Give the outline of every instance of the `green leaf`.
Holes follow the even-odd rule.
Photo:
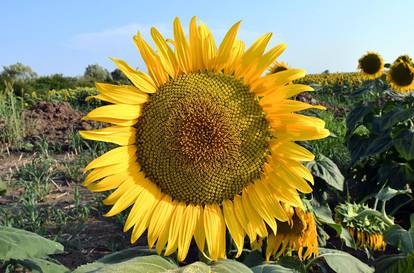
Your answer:
[[[372,110],[371,106],[367,105],[359,105],[353,109],[347,116],[346,124],[348,132],[353,132],[363,121],[366,115],[367,115],[372,112]]]
[[[414,130],[412,129],[406,129],[397,134],[393,139],[394,146],[400,155],[402,157],[406,160],[409,161],[414,159]]]
[[[211,268],[212,272],[219,273],[235,273],[233,272],[242,273],[252,273],[253,271],[245,265],[242,263],[238,262],[234,260],[220,260],[216,262],[211,266]]]
[[[329,185],[340,191],[343,191],[344,182],[344,178],[342,174],[336,164],[330,159],[322,154],[319,154],[316,160],[308,163],[307,164],[308,169],[312,172],[314,176],[321,178],[323,180]]]
[[[375,264],[376,272],[387,273],[410,273],[414,272],[414,253],[410,255],[400,254],[398,254],[380,257],[379,259],[375,261]]]
[[[210,267],[202,262],[195,262],[195,263],[176,269],[166,271],[169,273],[209,273],[211,272]]]
[[[410,108],[408,109],[404,109],[400,107],[397,106],[383,115],[381,121],[381,125],[382,131],[385,131],[389,129],[398,123],[401,122],[405,121],[414,116],[414,109]]]
[[[114,260],[106,258],[106,259],[103,263],[101,259],[96,262],[78,267],[73,273],[117,273],[121,272],[136,273],[158,273],[177,268],[176,264],[163,257],[155,255],[148,256],[141,256],[119,260],[119,256]]]
[[[34,233],[19,229],[4,226],[0,226],[0,260],[4,260],[6,261],[11,259],[22,260],[33,258],[41,258],[46,256],[52,254],[62,253],[64,248],[62,245],[54,241],[49,240],[38,235]]]
[[[294,256],[283,256],[278,258],[278,264],[286,268],[292,269],[296,272],[304,273],[306,272],[305,265],[298,257]]]
[[[3,181],[0,180],[0,195],[2,195],[6,193],[7,191],[7,183]]]
[[[35,258],[31,258],[33,259],[27,260],[19,261],[20,264],[29,269],[30,269],[32,273],[70,273],[70,270],[64,266],[44,259]]]
[[[366,149],[365,153],[361,156],[361,159],[369,156],[373,156],[383,152],[389,149],[393,144],[393,142],[391,138],[388,134],[384,134],[376,138],[370,143]]]
[[[386,188],[381,189],[376,196],[379,200],[383,201],[387,201],[398,195],[402,194],[406,194],[411,193],[411,191],[410,189],[404,190],[396,190],[389,187],[384,187]]]
[[[398,225],[394,225],[389,228],[384,234],[384,237],[387,243],[396,247],[404,254],[408,254],[414,251],[414,227],[413,229],[414,224],[412,223],[411,229],[407,231],[400,226]],[[413,215],[411,215],[411,218],[413,218]]]
[[[326,206],[313,206],[314,213],[317,220],[318,221],[329,226],[334,229],[339,234],[340,238],[345,244],[347,246],[356,249],[356,245],[354,240],[347,230],[333,220],[332,216],[332,212],[328,205],[324,205]]]
[[[406,184],[414,182],[414,172],[412,168],[409,163],[400,163],[390,161],[392,162],[384,162],[378,170],[378,174],[381,181],[384,182],[388,180],[391,187],[395,189],[404,189]]]
[[[264,265],[259,265],[251,268],[251,269],[253,272],[254,273],[293,273],[298,272],[293,269],[284,267],[280,265],[274,264],[262,264]]]
[[[315,259],[323,258],[331,269],[338,273],[367,273],[374,272],[374,269],[369,266],[353,256],[345,252],[333,249],[319,248],[319,256]]]

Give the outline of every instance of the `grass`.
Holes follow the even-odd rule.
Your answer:
[[[10,145],[16,145],[20,144],[24,136],[24,123],[22,118],[23,102],[20,98],[14,95],[12,83],[8,82],[5,82],[6,89],[1,93],[0,91],[0,143],[6,143]]]

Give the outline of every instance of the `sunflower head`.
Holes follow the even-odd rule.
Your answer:
[[[383,72],[384,68],[384,62],[382,58],[379,54],[372,52],[368,52],[368,53],[362,56],[358,61],[358,67],[361,71],[364,76],[368,79],[375,79],[381,76]]]
[[[134,37],[135,43],[147,67],[148,73],[136,70],[123,61],[112,59],[118,67],[128,78],[133,85],[114,85],[98,83],[97,88],[100,93],[93,97],[112,103],[98,108],[87,114],[86,119],[114,124],[103,129],[80,132],[84,138],[115,143],[121,145],[92,161],[84,170],[89,172],[84,183],[92,192],[114,190],[103,202],[113,206],[106,215],[111,217],[132,206],[125,224],[124,231],[132,229],[131,242],[135,242],[147,229],[149,247],[155,246],[158,253],[169,255],[177,251],[178,260],[184,261],[193,238],[199,248],[214,260],[225,257],[227,229],[236,244],[239,256],[243,249],[244,239],[247,235],[252,243],[258,237],[266,237],[269,230],[275,234],[278,224],[288,220],[285,210],[281,207],[281,202],[297,207],[303,207],[298,192],[310,193],[312,189],[308,182],[313,183],[313,176],[301,162],[313,160],[313,154],[295,142],[317,139],[330,135],[322,120],[295,113],[310,108],[324,108],[288,99],[300,93],[313,90],[309,86],[289,83],[304,76],[304,71],[299,69],[289,69],[275,74],[263,75],[268,68],[286,48],[285,44],[277,45],[265,52],[272,34],[266,34],[246,49],[243,42],[236,37],[240,23],[232,26],[218,47],[210,30],[195,18],[191,20],[187,39],[178,17],[174,21],[174,38],[168,42],[154,27],[150,30],[156,49],[152,48],[139,33]]]
[[[399,57],[391,66],[387,74],[387,80],[391,88],[397,91],[402,92],[408,92],[414,89],[414,70],[411,59],[405,55]]]
[[[269,260],[273,256],[279,257],[280,255],[284,255],[292,251],[296,251],[301,260],[310,258],[314,255],[318,255],[318,246],[316,224],[312,211],[305,211],[299,208],[295,208],[287,213],[290,219],[286,222],[282,222],[278,223],[278,229],[276,235],[270,234],[268,238],[266,253],[266,260]]]
[[[386,244],[383,237],[383,233],[386,229],[386,225],[384,221],[378,216],[373,214],[369,214],[361,217],[360,214],[370,208],[363,204],[347,203],[338,205],[335,209],[335,217],[337,222],[341,223],[341,225],[348,229],[348,230],[353,237],[359,247],[367,247],[373,250],[385,250]]]
[[[282,62],[276,62],[270,66],[267,73],[272,74],[288,70],[289,68],[289,67],[286,63]]]
[[[403,62],[408,64],[412,66],[413,65],[413,61],[412,61],[411,57],[410,57],[407,55],[402,55],[398,57],[395,61],[396,62]]]

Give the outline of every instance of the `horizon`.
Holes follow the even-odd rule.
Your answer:
[[[167,37],[172,37],[172,22],[175,16],[179,17],[186,32],[191,17],[194,15],[210,27],[218,45],[232,24],[242,19],[239,36],[249,44],[266,32],[273,32],[273,36],[268,48],[279,43],[285,43],[289,46],[279,59],[293,67],[305,69],[310,74],[317,74],[327,70],[331,73],[357,71],[357,60],[368,51],[378,52],[388,64],[402,54],[414,55],[414,35],[407,35],[414,28],[414,21],[410,20],[410,10],[414,10],[414,2],[400,1],[393,3],[384,0],[374,3],[361,3],[355,0],[344,3],[334,3],[323,1],[294,1],[287,3],[275,3],[271,1],[261,1],[261,5],[244,2],[229,1],[224,3],[217,1],[200,1],[188,4],[181,0],[167,3],[161,1],[137,3],[133,1],[126,1],[121,4],[116,4],[107,0],[84,3],[78,0],[62,6],[52,1],[32,2],[26,1],[3,3],[4,9],[8,11],[0,20],[0,33],[7,38],[7,43],[3,42],[0,47],[0,67],[20,62],[29,66],[40,75],[62,74],[66,76],[81,76],[88,64],[98,64],[111,71],[115,68],[108,57],[116,57],[124,60],[132,66],[147,70],[132,40],[133,35],[139,30],[151,45],[149,31],[151,26],[155,26]]]

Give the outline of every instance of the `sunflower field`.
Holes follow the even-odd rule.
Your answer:
[[[174,18],[172,37],[166,37],[154,26],[150,31],[152,42],[146,41],[139,32],[132,38],[146,67],[138,70],[123,60],[112,58],[120,80],[105,76],[101,79],[66,79],[71,85],[53,85],[44,89],[46,80],[38,81],[7,76],[1,77],[0,102],[0,272],[86,273],[91,272],[210,272],[223,273],[336,272],[340,273],[389,272],[414,273],[414,97],[414,62],[405,54],[387,64],[379,53],[369,51],[355,62],[356,72],[311,74],[281,61],[286,44],[269,47],[272,33],[266,33],[249,45],[238,38],[240,22],[234,23],[219,42],[206,24],[193,17],[187,25]]]

